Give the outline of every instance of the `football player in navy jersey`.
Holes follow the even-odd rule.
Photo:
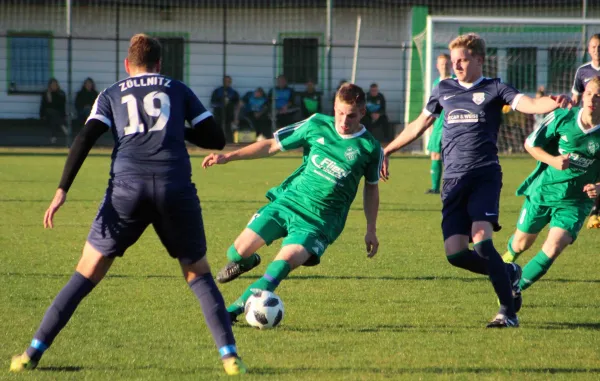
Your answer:
[[[124,65],[130,77],[114,84],[100,93],[94,104],[88,120],[71,147],[57,191],[44,217],[44,228],[54,227],[54,215],[65,202],[67,193],[80,167],[98,137],[110,129],[115,139],[108,188],[94,220],[74,275],[57,296],[47,311],[30,345],[23,354],[13,357],[10,370],[16,372],[34,369],[45,351],[69,320],[79,304],[105,276],[116,257],[122,256],[128,247],[134,244],[151,223],[168,253],[179,261],[186,281],[199,300],[208,326],[219,351],[226,373],[232,375],[246,373],[246,367],[238,356],[230,320],[222,296],[213,279],[206,256],[206,244],[200,204],[195,186],[191,180],[191,166],[185,140],[204,148],[222,149],[225,144],[225,136],[212,116],[188,87],[179,81],[160,75],[161,47],[157,40],[146,35],[139,34],[132,37]],[[192,128],[184,128],[186,120]]]
[[[516,314],[521,305],[521,295],[519,285],[521,269],[515,264],[506,265],[492,243],[492,233],[500,229],[498,222],[500,192],[502,185],[502,173],[498,158],[497,138],[503,106],[508,104],[515,110],[530,114],[551,112],[558,107],[570,105],[570,101],[566,96],[554,97],[530,98],[497,78],[484,78],[481,73],[485,55],[485,41],[474,33],[458,36],[450,44],[451,60],[456,78],[442,80],[433,90],[426,107],[417,119],[408,125],[400,135],[384,149],[385,159],[381,177],[386,180],[389,175],[389,156],[419,137],[431,126],[437,116],[444,110],[444,119],[442,143],[442,155],[444,166],[444,180],[441,195],[443,203],[442,214],[442,228],[447,259],[452,265],[477,273],[489,276],[500,302],[500,311],[486,327],[517,327],[519,323]],[[469,249],[470,239],[474,243],[473,250]]]

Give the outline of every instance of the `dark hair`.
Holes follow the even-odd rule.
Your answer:
[[[87,77],[83,82],[82,85],[81,90],[86,90],[85,87],[85,83],[89,81],[92,85],[92,90],[95,91],[96,91],[96,85],[94,81],[91,77]]]
[[[345,103],[345,104],[356,105],[359,107],[364,107],[366,103],[366,97],[364,92],[361,87],[354,84],[348,83],[344,83],[339,89],[336,94],[336,100]]]
[[[372,83],[370,86],[370,88],[373,88],[378,87],[378,84],[376,83]]]
[[[58,89],[60,89],[60,85],[57,79],[53,77],[49,79],[47,84],[47,88],[49,91],[50,86],[52,83],[56,83],[58,87]]]
[[[136,34],[131,39],[127,58],[130,64],[137,67],[142,67],[148,69],[154,68],[161,60],[162,49],[158,40],[145,34]]]

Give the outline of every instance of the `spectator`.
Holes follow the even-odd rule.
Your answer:
[[[294,90],[287,85],[287,78],[283,75],[279,75],[277,78],[277,84],[275,88],[270,90],[269,93],[268,98],[270,102],[275,102],[276,122],[277,128],[292,124],[297,120],[296,116],[298,109],[294,104],[294,96],[295,98]]]
[[[362,121],[366,128],[380,141],[391,141],[393,137],[391,135],[389,128],[388,118],[386,114],[386,104],[385,97],[379,92],[377,83],[371,84],[369,92],[366,97],[366,114]]]
[[[80,127],[84,125],[90,113],[94,103],[98,95],[95,84],[92,78],[88,77],[85,80],[80,90],[76,95],[75,106],[77,114],[77,123]]]
[[[256,132],[257,140],[262,140],[272,137],[271,126],[271,122],[268,116],[268,99],[264,91],[260,86],[256,90],[246,93],[241,102],[241,109],[243,112],[243,119],[247,120],[254,128]],[[240,125],[237,115],[233,124]]]
[[[213,108],[213,114],[216,121],[224,130],[227,142],[229,143],[233,142],[233,137],[232,124],[239,109],[239,102],[240,100],[239,93],[232,88],[232,78],[228,75],[223,78],[223,86],[216,88],[211,95],[211,104]]]
[[[316,91],[315,85],[313,81],[309,80],[306,85],[306,91],[302,93],[300,97],[300,103],[302,119],[306,119],[315,113],[322,113],[321,102],[321,94]]]
[[[58,82],[55,78],[51,78],[48,83],[47,90],[42,94],[40,108],[40,118],[45,122],[51,133],[51,143],[55,144],[62,130],[64,136],[68,132],[65,125],[66,109],[66,94],[61,90]]]

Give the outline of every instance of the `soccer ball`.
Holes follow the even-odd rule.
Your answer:
[[[277,295],[270,291],[258,290],[247,301],[244,308],[246,320],[250,326],[261,329],[267,329],[276,327],[282,320],[284,312],[283,302]]]

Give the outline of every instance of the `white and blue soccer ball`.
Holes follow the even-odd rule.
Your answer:
[[[268,329],[276,327],[280,323],[283,318],[284,312],[284,308],[282,300],[277,295],[272,292],[263,290],[258,290],[246,302],[244,310],[246,321],[250,326],[261,329]]]

